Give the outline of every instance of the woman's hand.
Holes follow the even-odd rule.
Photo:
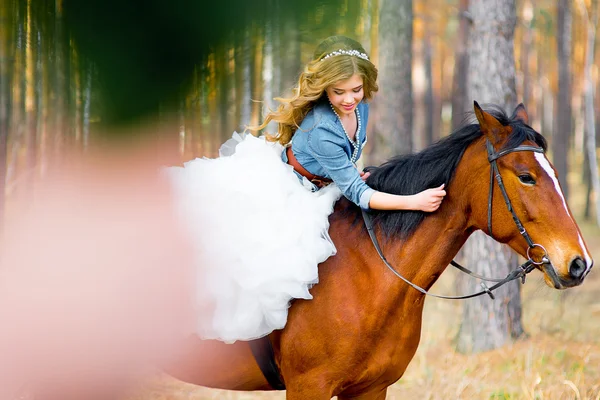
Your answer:
[[[360,171],[360,176],[364,182],[365,181],[366,181],[371,174],[371,172],[367,172],[365,173],[364,171]]]
[[[446,192],[444,189],[444,183],[442,185],[436,188],[427,189],[421,192],[414,195],[415,205],[415,209],[427,212],[432,212],[437,210],[440,206],[442,201],[446,194]]]

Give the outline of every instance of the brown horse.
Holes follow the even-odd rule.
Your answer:
[[[390,264],[402,275],[422,288],[429,290],[473,231],[480,229],[523,256],[534,253],[548,285],[558,289],[580,285],[591,268],[593,263],[580,232],[564,199],[554,170],[543,153],[546,146],[544,138],[530,127],[524,107],[520,104],[510,118],[496,107],[484,112],[475,102],[475,114],[479,123],[467,125],[420,153],[399,157],[372,171],[368,184],[376,189],[399,194],[408,194],[446,183],[447,195],[439,211],[426,215],[420,212],[379,212],[371,214],[375,233]],[[293,302],[286,328],[269,336],[274,348],[276,364],[287,389],[287,398],[296,400],[315,399],[385,399],[388,386],[400,379],[416,351],[419,341],[425,295],[396,277],[385,266],[370,240],[359,209],[346,200],[340,200],[331,218],[330,234],[338,249],[338,254],[320,265],[320,282],[312,290],[314,300]],[[168,369],[169,374],[184,381],[208,387],[241,390],[270,390],[246,342],[229,344],[192,338],[184,356]],[[536,246],[532,247],[517,227],[494,178],[495,197],[489,199],[490,165],[486,141],[498,157],[497,166],[515,214]],[[488,221],[488,198],[491,204],[491,225]]]

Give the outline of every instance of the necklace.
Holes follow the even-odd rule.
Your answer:
[[[350,161],[355,165],[357,160],[359,151],[361,147],[360,135],[361,127],[361,121],[358,105],[355,109],[355,113],[357,118],[357,128],[355,137],[355,141],[352,140],[349,135],[345,128],[343,123],[340,117],[332,104],[330,103],[331,108],[338,119],[347,138],[353,147],[353,150]]]

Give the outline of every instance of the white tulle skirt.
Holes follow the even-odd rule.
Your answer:
[[[298,178],[291,167],[280,160],[283,146],[248,135],[242,136],[236,134],[220,148],[220,157],[215,159],[199,158],[185,163],[184,167],[171,167],[166,169],[173,182],[177,199],[177,212],[197,247],[197,304],[201,310],[196,331],[202,338],[222,340],[226,342],[255,339],[285,326],[291,299],[312,299],[309,288],[318,282],[318,264],[335,254],[336,249],[328,234],[328,217],[341,193],[334,184],[313,193]]]

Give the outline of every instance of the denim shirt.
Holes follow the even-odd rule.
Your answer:
[[[353,147],[346,135],[339,119],[335,114],[328,101],[319,101],[306,116],[294,134],[291,146],[293,153],[301,165],[309,172],[315,175],[328,178],[335,182],[344,196],[364,209],[368,209],[370,199],[375,191],[363,181],[356,167],[351,161]],[[361,121],[359,136],[362,144],[359,150],[358,159],[366,142],[366,126],[368,121],[369,105],[361,101],[357,106]],[[284,151],[282,155],[283,160],[287,163],[287,157]],[[312,190],[319,190],[315,185]]]

